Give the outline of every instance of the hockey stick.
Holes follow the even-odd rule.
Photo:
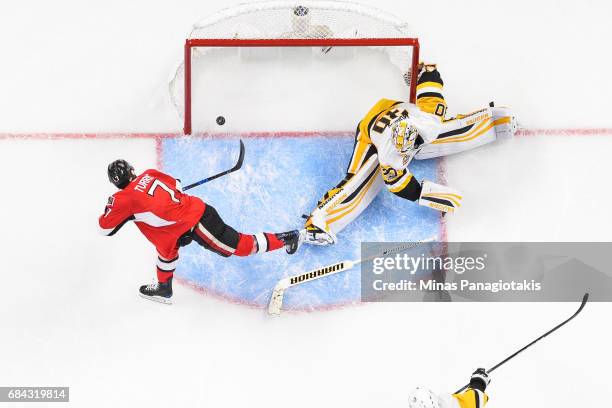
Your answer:
[[[497,364],[487,371],[487,373],[490,373],[510,360],[540,340],[559,329],[577,316],[583,309],[588,301],[589,295],[587,292],[583,297],[581,304],[577,311],[570,317],[544,334],[525,346]],[[457,394],[463,391],[470,386],[469,383],[454,393]]]
[[[334,274],[346,271],[360,264],[381,256],[385,256],[392,253],[401,252],[419,245],[423,243],[431,242],[436,240],[436,236],[434,236],[423,240],[404,244],[381,252],[377,254],[363,259],[351,260],[345,260],[337,263],[312,270],[301,274],[288,277],[280,280],[276,285],[272,294],[268,309],[269,314],[274,315],[280,315],[285,290],[293,286]]]
[[[214,175],[199,181],[193,183],[183,188],[183,191],[186,191],[190,189],[211,181],[218,178],[228,174],[236,171],[240,169],[242,165],[244,160],[245,150],[244,144],[242,140],[240,140],[240,151],[238,160],[234,166],[230,169]]]

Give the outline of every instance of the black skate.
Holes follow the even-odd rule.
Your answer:
[[[278,239],[282,241],[285,245],[285,249],[288,254],[294,254],[298,249],[303,239],[301,231],[294,230],[292,231],[275,234]]]
[[[141,286],[139,290],[141,297],[150,300],[166,304],[172,304],[171,298],[173,293],[172,288],[172,277],[167,282],[163,283],[155,283]]]

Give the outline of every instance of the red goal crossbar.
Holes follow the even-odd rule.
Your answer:
[[[419,42],[417,38],[364,38],[358,39],[330,38],[312,39],[307,39],[186,39],[184,53],[184,134],[191,134],[192,130],[192,54],[192,48],[197,47],[327,47],[331,46],[336,47],[383,46],[412,46],[412,56],[409,101],[413,103],[416,101],[416,94],[417,68],[419,61]]]

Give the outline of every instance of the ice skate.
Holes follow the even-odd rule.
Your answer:
[[[285,249],[288,254],[293,254],[296,252],[303,241],[305,232],[304,230],[301,231],[295,230],[287,232],[275,234],[277,238],[285,243]]]
[[[172,288],[172,277],[167,282],[163,283],[156,282],[151,284],[146,285],[142,285],[139,290],[140,297],[150,300],[166,304],[172,304],[171,298],[173,293]]]

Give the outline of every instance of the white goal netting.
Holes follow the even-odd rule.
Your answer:
[[[280,77],[290,78],[289,85],[293,94],[312,91],[315,84],[335,88],[350,79],[353,83],[359,82],[355,76],[362,75],[366,84],[377,82],[365,77],[372,76],[373,72],[384,74],[388,68],[381,67],[380,55],[394,69],[396,82],[392,85],[404,99],[408,99],[410,92],[410,71],[413,64],[413,46],[390,44],[389,39],[413,39],[414,35],[404,21],[391,14],[355,3],[334,1],[270,1],[246,4],[226,9],[196,23],[186,40],[203,40],[190,50],[191,73],[186,84],[185,77],[185,60],[179,64],[170,81],[170,97],[181,119],[194,122],[194,131],[198,117],[212,118],[228,108],[210,104],[210,99],[223,97],[236,99],[237,94],[230,88],[238,87],[251,97],[261,95],[262,85],[269,81],[266,76],[272,77],[272,81],[263,89],[280,88],[285,85]],[[272,41],[262,47],[245,47],[240,41],[249,39],[272,40],[292,40],[307,39],[324,41],[331,39],[370,40],[351,47],[324,45],[309,47],[297,47]],[[235,46],[206,46],[206,40],[227,39],[235,40]],[[364,63],[361,69],[349,67],[347,61],[359,64],[368,59],[378,59],[374,69]],[[188,100],[187,114],[185,107],[185,86],[190,88],[192,96]],[[355,56],[368,53],[365,57],[356,60]],[[275,98],[286,97],[281,91]],[[268,63],[268,68],[263,67],[264,62]],[[225,65],[219,60],[226,59]]]

